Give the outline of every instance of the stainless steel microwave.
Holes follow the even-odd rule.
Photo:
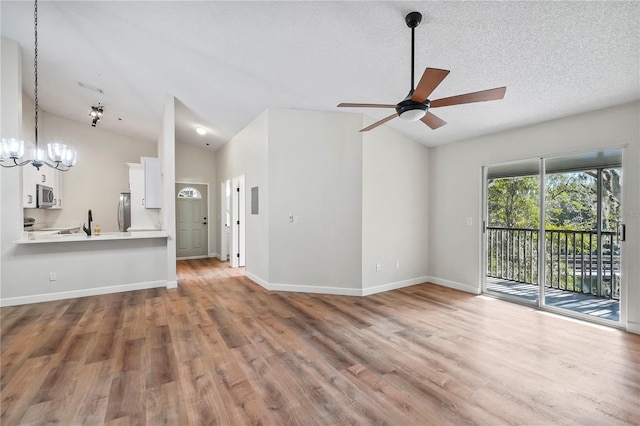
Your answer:
[[[36,185],[37,193],[36,198],[37,204],[37,208],[49,208],[53,207],[55,203],[55,199],[53,191],[53,188],[38,184]]]

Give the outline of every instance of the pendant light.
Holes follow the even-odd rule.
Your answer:
[[[47,161],[45,155],[39,147],[38,134],[38,114],[39,110],[38,101],[38,34],[37,30],[38,24],[38,9],[37,0],[34,1],[34,37],[35,43],[34,60],[34,94],[35,114],[34,118],[35,130],[34,136],[35,148],[33,158],[24,161],[20,161],[24,154],[24,141],[16,138],[2,138],[0,144],[0,166],[7,168],[31,164],[39,170],[43,165],[62,171],[67,171],[76,164],[77,156],[77,152],[61,142],[57,142],[48,144],[47,151],[48,157],[50,161]]]

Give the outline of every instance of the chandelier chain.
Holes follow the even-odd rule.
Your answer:
[[[38,21],[37,23],[38,9],[37,0],[35,0],[34,5],[34,40],[35,38],[34,47],[34,95],[35,113],[34,117],[35,131],[35,144],[37,149],[38,143],[38,78]]]

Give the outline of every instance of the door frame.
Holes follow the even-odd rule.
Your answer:
[[[207,258],[211,257],[211,234],[210,230],[211,222],[211,211],[210,194],[210,190],[209,183],[184,180],[180,180],[175,182],[174,187],[174,193],[175,195],[175,185],[205,185],[207,192],[207,254],[204,256],[176,257],[176,260],[181,260],[196,259]],[[174,199],[176,215],[177,220],[177,199],[174,195]]]
[[[231,185],[231,179],[225,179],[220,184],[220,207],[219,211],[220,229],[220,247],[219,260],[225,262],[231,258],[230,251],[228,247],[228,241],[226,241],[226,232],[225,228],[226,222],[226,198],[227,184],[232,192]],[[231,220],[230,218],[229,228],[231,228]],[[230,197],[233,195],[231,193]]]
[[[231,244],[230,263],[230,267],[245,267],[245,245],[246,215],[245,206],[246,202],[245,179],[245,175],[241,175],[232,178],[232,192],[231,196],[232,202]]]

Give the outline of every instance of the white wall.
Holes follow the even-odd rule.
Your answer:
[[[22,55],[20,46],[12,40],[1,38],[0,52],[1,56],[0,61],[1,70],[0,79],[0,137],[22,137]],[[0,167],[0,297],[4,297],[4,285],[9,270],[4,264],[4,259],[13,247],[12,241],[18,238],[22,230],[21,186],[21,173],[19,168],[8,169]]]
[[[218,183],[246,172],[247,206],[251,187],[260,186],[260,214],[256,215],[247,214],[246,275],[265,287],[274,290],[279,290],[362,295],[423,282],[427,279],[428,219],[428,149],[410,140],[391,129],[379,128],[378,132],[364,135],[359,131],[369,119],[360,114],[352,114],[280,109],[273,109],[263,113],[217,153]],[[375,272],[376,262],[384,264],[382,272]],[[395,268],[395,260],[400,261],[400,268]]]
[[[246,237],[245,242],[245,274],[261,284],[269,282],[269,260],[270,256],[268,244],[269,238],[269,187],[268,142],[269,111],[264,111],[235,136],[217,152],[217,187],[219,192],[220,182],[245,174],[245,183],[246,195],[250,193],[251,188],[257,186],[259,190],[259,200],[260,210],[258,215],[250,215],[250,203],[246,202],[247,210],[245,220]],[[219,211],[215,214],[217,234],[216,245],[216,252],[220,253],[220,239],[221,231]]]
[[[358,114],[330,113],[295,110],[269,110],[269,247],[271,284],[279,285],[302,286],[323,287],[325,292],[334,289],[351,289],[359,292],[361,287],[362,230],[362,137],[358,130],[362,128],[362,116]],[[296,222],[290,223],[288,219],[289,215],[297,216]]]
[[[176,156],[175,160],[176,168],[176,182],[205,183],[209,184],[209,191],[208,195],[209,211],[208,223],[209,229],[209,256],[214,257],[218,255],[217,246],[219,219],[219,185],[216,178],[216,153],[187,143],[182,143],[178,140],[176,144]]]
[[[40,138],[40,142],[42,146],[55,139],[60,140],[76,149],[78,153],[77,164],[68,172],[62,173],[63,183],[63,205],[61,210],[47,210],[46,217],[47,225],[59,227],[78,225],[87,221],[87,210],[92,209],[94,224],[100,225],[102,232],[118,232],[117,211],[120,192],[129,192],[129,170],[126,163],[140,163],[140,156],[157,157],[156,144],[135,139],[100,128],[100,124],[93,128],[88,117],[86,123],[80,123],[41,111],[38,117],[43,117]],[[25,113],[33,114],[33,110],[25,109]],[[33,215],[33,210],[27,210],[28,215]]]
[[[362,236],[362,286],[365,293],[425,282],[428,275],[428,201],[429,157],[428,148],[405,137],[389,127],[382,126],[363,134]],[[381,266],[381,271],[376,270],[377,263]],[[396,261],[400,264],[396,269]]]
[[[160,215],[162,229],[166,230],[168,235],[165,250],[166,270],[166,284],[167,288],[177,288],[176,249],[175,194],[175,97],[166,93],[163,109],[162,121],[157,144],[157,156],[161,161],[162,183],[162,194],[163,200]]]
[[[611,147],[627,146],[623,160],[624,185],[623,204],[628,240],[623,246],[623,273],[627,283],[627,329],[640,333],[640,198],[637,188],[640,181],[640,103],[633,103],[603,110],[569,117],[536,125],[433,148],[430,155],[429,271],[433,281],[478,292],[481,286],[481,211],[482,166],[503,162],[580,152],[586,152]],[[473,218],[473,226],[466,226],[466,217]]]

